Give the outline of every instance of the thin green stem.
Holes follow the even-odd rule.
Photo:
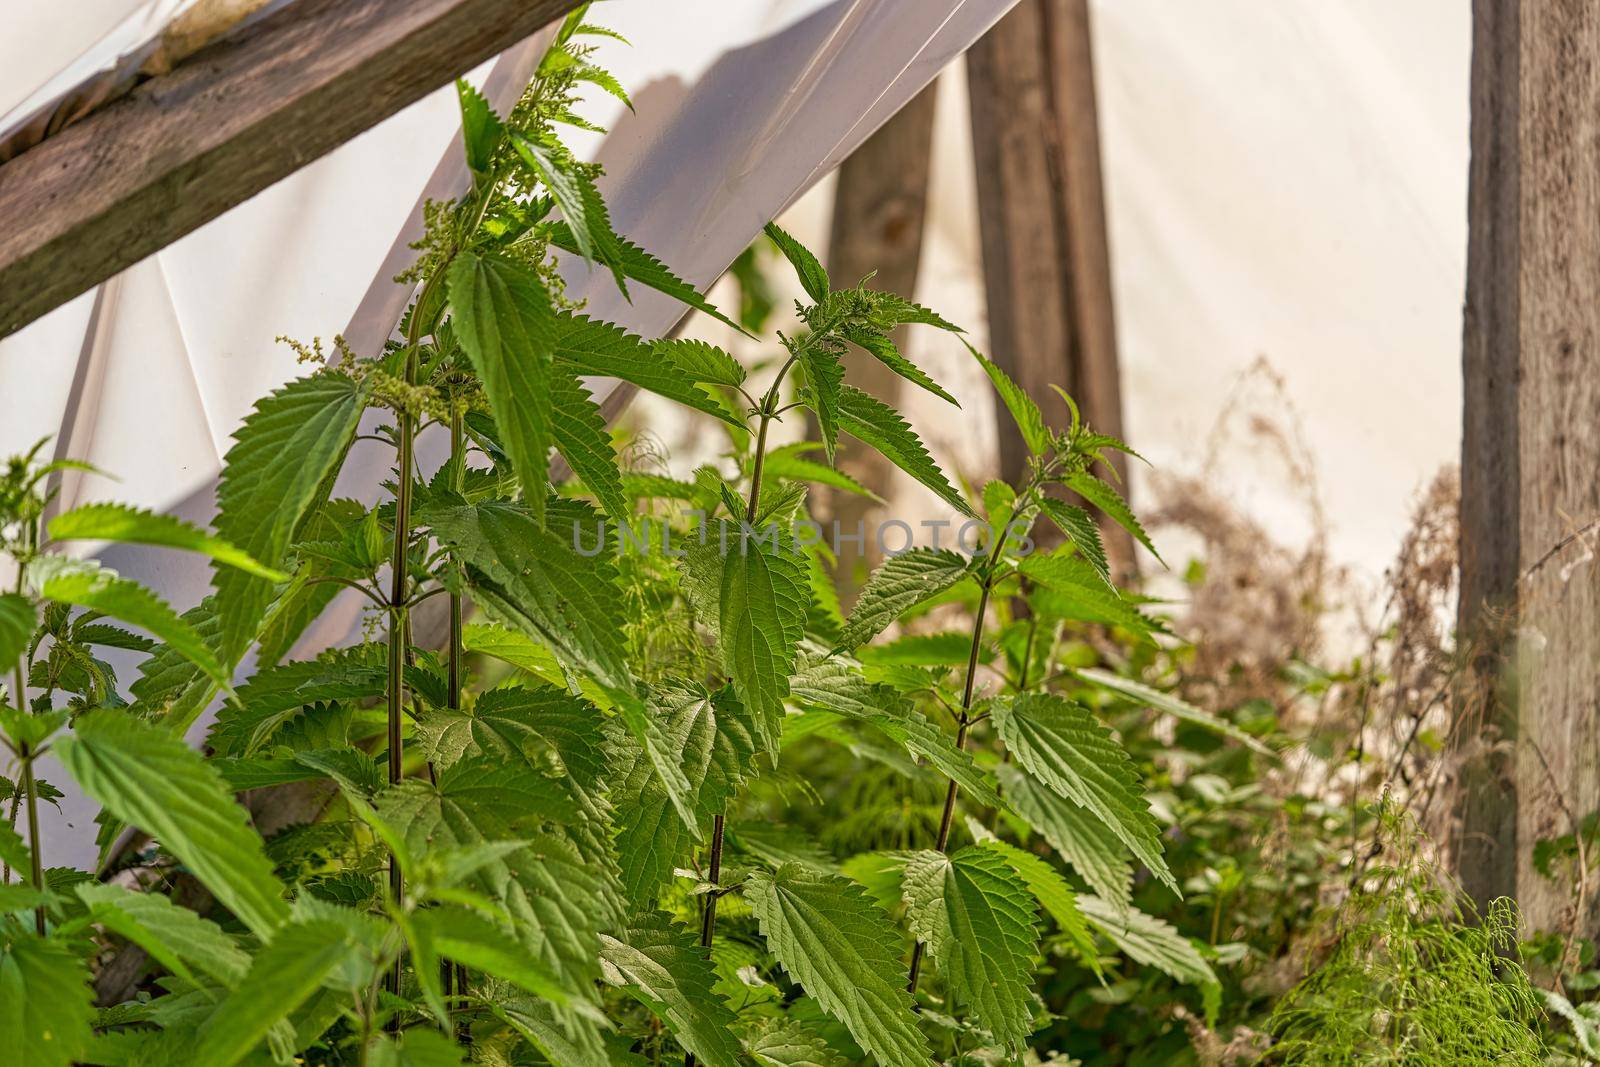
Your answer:
[[[22,765],[23,789],[26,799],[29,830],[31,877],[33,887],[42,893],[45,887],[41,851],[41,845],[38,814],[36,781],[33,767],[34,753],[30,746],[24,746],[22,752]],[[44,936],[46,931],[45,907],[41,904],[35,907],[35,923],[37,935]]]
[[[969,730],[974,721],[970,716],[987,610],[994,582],[994,572],[1006,542],[1006,530],[994,532],[994,541],[980,580],[980,596],[974,619],[955,746],[958,751],[963,751]],[[959,791],[958,785],[952,778],[948,785],[934,850],[942,853],[946,851],[953,823]],[[927,946],[919,940],[914,948],[908,975],[908,991],[915,995],[918,988],[922,963]],[[1019,499],[1026,499],[1025,493]]]
[[[453,589],[450,593],[447,663],[447,706],[452,710],[460,709],[463,680],[462,670],[463,650],[462,642],[463,600],[461,593]],[[463,489],[465,469],[463,412],[453,405],[450,424],[451,439],[450,464],[450,479],[452,488],[458,492]],[[441,983],[446,996],[452,998],[467,991],[466,968],[441,959]],[[464,1040],[463,1023],[458,1020],[457,1040]]]
[[[42,893],[45,887],[42,860],[37,798],[37,785],[33,765],[36,754],[31,745],[23,744],[19,751],[22,767],[22,794],[25,799],[29,829],[30,871],[33,888]],[[20,652],[14,665],[13,686],[13,698],[20,713],[27,713],[25,652]],[[21,594],[25,586],[27,559],[37,547],[39,530],[36,522],[29,521],[25,534],[28,555],[18,561],[17,592]],[[35,925],[37,934],[42,937],[46,931],[45,907],[41,904],[35,907]],[[17,809],[13,805],[13,820]]]
[[[398,448],[389,609],[387,697],[388,782],[399,783],[403,775],[402,715],[405,701],[404,672],[407,648],[407,590],[414,457],[415,416],[407,411],[397,410]],[[405,377],[407,385],[415,385],[418,371],[417,348],[421,324],[418,316],[433,283],[431,278],[413,308],[408,338]],[[389,856],[389,889],[397,905],[403,900],[403,876],[396,858]],[[388,992],[399,992],[401,963],[398,955],[392,969],[385,975]]]
[[[754,522],[758,511],[769,427],[774,418],[777,393],[784,376],[798,357],[791,354],[760,404],[759,422],[751,471],[751,482],[744,521],[748,524]],[[713,888],[706,896],[700,936],[700,945],[709,950],[714,941],[716,924],[725,833],[725,815],[719,814],[713,818],[712,836],[708,858],[707,879]],[[695,1067],[696,1059],[692,1052],[686,1054],[685,1067]]]
[[[23,795],[21,790],[13,793],[7,819],[8,824],[14,828],[21,804]],[[0,885],[10,884],[11,869],[9,864],[0,864]]]

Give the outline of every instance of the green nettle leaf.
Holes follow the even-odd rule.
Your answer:
[[[747,371],[735,358],[722,349],[698,339],[665,339],[654,342],[652,347],[659,357],[671,363],[697,382],[737,387],[745,381]]]
[[[956,783],[980,804],[996,807],[1004,806],[989,777],[977,766],[970,753],[956,748],[952,740],[918,711],[910,701],[887,686],[870,684],[856,667],[838,657],[802,664],[802,669],[793,680],[791,690],[794,701],[800,705],[870,725],[917,757],[923,758]]]
[[[717,977],[707,951],[688,934],[660,915],[637,919],[621,939],[603,935],[601,959],[611,983],[622,987],[666,1022],[681,1045],[709,1067],[735,1067],[741,1060],[740,1044],[731,1031],[738,1018],[714,988]]]
[[[804,289],[814,302],[819,304],[827,300],[832,288],[827,272],[814,255],[799,242],[775,223],[769,222],[763,230],[793,267]]]
[[[52,555],[33,560],[27,575],[44,599],[86,608],[121,620],[153,634],[200,669],[219,687],[229,688],[229,673],[196,630],[155,594],[136,582],[126,579],[92,561],[82,561]]]
[[[901,353],[898,347],[888,335],[864,328],[846,331],[847,338],[876,358],[897,375],[958,407],[960,403],[942,387]]]
[[[199,528],[177,517],[114,503],[95,503],[81,506],[53,518],[48,525],[48,535],[55,541],[82,540],[97,540],[168,547],[207,555],[216,562],[273,582],[288,581],[289,575],[260,563],[227,541],[209,535]]]
[[[599,788],[609,767],[603,748],[601,713],[589,701],[553,687],[512,685],[482,693],[470,709],[431,708],[420,715],[417,728],[425,754],[440,768],[450,767],[466,756],[492,756],[503,762],[517,761],[538,772],[551,774],[586,791]]]
[[[32,602],[26,597],[18,593],[7,593],[0,596],[0,670],[8,670],[27,649],[38,623],[36,611]],[[21,703],[14,693],[11,699]]]
[[[1166,922],[1131,907],[1121,907],[1094,896],[1078,897],[1079,909],[1130,958],[1140,963],[1155,967],[1181,982],[1202,986],[1217,984],[1215,974],[1190,940]]]
[[[754,871],[749,878],[742,894],[756,917],[768,947],[789,974],[829,1014],[844,1024],[858,1044],[886,1067],[926,1067],[932,1060],[912,1010],[912,1000],[905,988],[903,944],[888,916],[869,898],[863,888],[848,879],[786,864],[774,872]]]
[[[928,946],[955,1000],[968,1006],[977,1019],[1003,1047],[1019,1054],[1033,1029],[1030,996],[1032,961],[1039,951],[1034,899],[1020,876],[999,853],[973,845],[949,856],[929,849],[913,854],[906,863],[903,888],[911,931]]]
[[[269,743],[277,730],[300,715],[306,707],[329,701],[369,699],[382,695],[387,680],[386,669],[365,651],[356,649],[311,661],[294,661],[259,671],[238,690],[238,701],[221,708],[206,740],[218,756],[249,756]]]
[[[896,912],[903,905],[903,882],[906,863],[915,853],[910,851],[860,853],[850,858],[840,866],[841,872],[864,887],[871,899],[887,912]]]
[[[30,1067],[69,1067],[85,1055],[93,1036],[92,1026],[95,1016],[89,970],[82,958],[66,946],[50,940],[19,936],[0,946],[0,1044],[9,1062]]]
[[[553,440],[551,384],[555,338],[554,312],[549,293],[532,269],[499,255],[462,252],[452,262],[448,275],[452,322],[462,346],[472,362],[493,411],[504,447],[523,486],[523,497],[536,522],[543,523],[548,473],[548,452]]]
[[[1115,488],[1106,482],[1086,472],[1075,472],[1064,479],[1064,484],[1084,498],[1111,518],[1132,535],[1159,560],[1161,559],[1150,538],[1129,506]]]
[[[430,948],[428,955],[450,959],[510,983],[534,995],[563,1005],[568,1001],[568,994],[559,975],[550,972],[521,948],[513,932],[475,912],[460,907],[445,906],[420,910],[412,919],[414,937]]]
[[[837,646],[839,650],[851,649],[867,643],[913,607],[948,590],[969,574],[969,559],[952,550],[919,548],[889,558],[873,572],[859,594]]]
[[[580,254],[587,260],[596,260],[601,242],[597,232],[598,220],[591,218],[580,177],[576,171],[573,158],[552,135],[532,138],[513,130],[511,140],[516,152],[546,188],[565,219]],[[607,221],[605,231],[611,229]]]
[[[848,1067],[848,1061],[829,1046],[823,1038],[806,1030],[801,1023],[791,1022],[764,1030],[749,1043],[748,1048],[751,1057],[764,1067]]]
[[[607,264],[620,272],[629,280],[637,281],[703,313],[707,314],[740,333],[750,336],[746,330],[704,298],[696,288],[674,274],[668,267],[646,250],[618,236],[616,240],[615,261]],[[549,231],[549,243],[568,252],[579,252],[576,237],[564,222],[556,222]],[[621,328],[611,327],[619,333]]]
[[[1074,671],[1078,677],[1099,687],[1118,694],[1132,701],[1196,726],[1231,738],[1264,755],[1275,756],[1273,750],[1259,740],[1233,724],[1170,693],[1163,692],[1111,672],[1096,668],[1085,668]]]
[[[615,568],[602,554],[586,558],[573,546],[576,539],[587,545],[598,535],[599,519],[576,518],[571,528],[555,522],[545,529],[523,505],[493,501],[482,504],[429,507],[422,514],[438,538],[451,546],[466,565],[480,604],[488,613],[545,644],[566,667],[588,674],[620,698],[633,694],[633,682],[627,670],[621,634],[620,598],[614,594]]]
[[[464,651],[493,657],[554,684],[565,685],[564,672],[559,662],[546,646],[521,632],[495,624],[467,623],[462,628],[462,642]]]
[[[619,1035],[602,1033],[599,1025],[592,1016],[558,1008],[546,1002],[530,998],[510,996],[489,1002],[485,1007],[541,1052],[554,1067],[646,1067],[648,1061],[630,1052],[631,1040]]]
[[[1020,571],[1043,588],[1034,592],[1033,597],[1039,609],[1063,618],[1119,626],[1145,641],[1157,628],[1157,623],[1145,616],[1116,590],[1108,585],[1089,561],[1078,555],[1058,551],[1048,554],[1033,554],[1021,561]]]
[[[768,450],[764,463],[764,476],[823,485],[856,495],[863,496],[881,503],[883,499],[847,473],[802,457],[803,453],[821,448],[817,442],[798,442]]]
[[[41,890],[26,884],[14,884],[0,883],[0,915],[16,914],[55,904],[58,898],[47,890]]]
[[[1092,516],[1084,509],[1057,499],[1041,495],[1038,499],[1039,508],[1057,527],[1083,558],[1107,585],[1112,585],[1108,562],[1099,529]]]
[[[1025,444],[1034,456],[1042,455],[1050,449],[1050,435],[1041,412],[1036,403],[1009,376],[977,349],[963,338],[963,342],[985,372],[1013,419]]]
[[[562,366],[552,370],[549,380],[552,434],[555,446],[584,484],[614,520],[625,523],[633,516],[623,489],[623,483],[609,429],[600,408],[577,377]]]
[[[1128,850],[1108,828],[1087,810],[1037,782],[1016,766],[1002,765],[997,771],[1008,802],[1100,896],[1124,906],[1130,901],[1133,874]]]
[[[1142,792],[1140,777],[1131,759],[1089,709],[1052,694],[1026,694],[995,704],[994,719],[1001,737],[1018,761],[1032,776],[1062,797],[1075,802],[1101,821],[1157,878],[1182,895],[1162,855],[1159,830]]]
[[[739,786],[751,774],[757,750],[753,723],[729,686],[712,694],[697,685],[682,684],[655,689],[649,704],[659,726],[664,751],[679,763],[692,791],[687,801],[702,828],[716,815],[723,814]],[[618,759],[618,775],[613,789],[617,799],[616,840],[625,892],[637,905],[650,904],[692,840],[682,820],[673,816],[671,800],[649,756],[641,747]]]
[[[476,175],[485,175],[490,171],[496,153],[505,136],[505,128],[483,95],[463,78],[456,81],[462,119],[463,143],[469,167]]]
[[[825,453],[831,463],[834,459],[840,418],[839,409],[844,370],[839,354],[830,347],[814,343],[812,337],[801,341],[794,349],[806,373],[806,395],[815,414]]]
[[[899,295],[890,292],[876,291],[872,294],[875,311],[894,325],[907,324],[926,324],[954,334],[964,333],[960,328],[929,309]]]
[[[259,401],[234,436],[235,443],[226,455],[218,486],[216,528],[218,535],[269,569],[279,567],[304,516],[325,492],[355,435],[366,398],[366,388],[345,375],[326,371],[293,381]],[[215,572],[216,610],[220,620],[220,651],[225,662],[235,663],[255,636],[256,627],[274,595],[272,584],[235,567],[219,564]]]
[[[921,441],[898,413],[878,400],[847,384],[840,388],[840,425],[843,430],[879,452],[962,514],[972,515],[970,507],[937,466]]]
[[[680,761],[680,756],[663,730],[660,718],[650,713],[647,707],[631,701],[618,706],[622,720],[637,744],[685,829],[697,839],[700,832],[700,822],[695,812],[693,801],[695,785],[688,777]]]
[[[307,1002],[336,971],[347,966],[363,949],[345,924],[327,919],[292,922],[279,930],[267,946],[258,951],[246,976],[200,1027],[194,1041],[194,1053],[189,1062],[216,1067],[233,1067],[264,1042],[273,1028]]]
[[[737,426],[743,426],[738,417],[698,383],[717,379],[696,377],[692,366],[659,356],[657,346],[624,331],[621,327],[563,311],[556,316],[554,324],[554,349],[558,364],[577,374],[618,378]],[[698,373],[706,373],[707,368],[700,368]]]
[[[966,665],[971,651],[972,637],[970,633],[947,631],[936,633],[906,635],[884,644],[864,646],[858,650],[858,657],[863,663],[878,666],[953,667]]]
[[[268,940],[287,915],[283,889],[243,808],[238,806],[219,773],[179,737],[111,709],[91,711],[77,718],[72,735],[53,742],[53,751],[82,788],[116,817],[151,834],[256,935]]]
[[[31,865],[31,852],[11,823],[0,821],[0,862],[18,871],[28,870]]]
[[[742,538],[724,554],[719,609],[719,629],[722,660],[742,703],[750,711],[763,751],[777,752],[785,706],[810,596],[804,561],[786,544],[771,545],[752,537]]]
[[[394,1036],[380,1035],[369,1048],[366,1060],[367,1067],[462,1067],[465,1050],[451,1038],[432,1028],[412,1028]]]
[[[976,847],[989,850],[1000,856],[1019,876],[1037,901],[1054,920],[1082,961],[1098,974],[1100,970],[1099,958],[1089,925],[1077,905],[1077,897],[1061,874],[1041,857],[996,839],[982,840]]]
[[[529,958],[528,965],[552,976],[569,997],[581,998],[599,975],[596,963],[600,932],[621,922],[622,903],[612,870],[593,856],[586,856],[560,830],[582,814],[571,795],[557,779],[530,773],[528,766],[489,755],[465,757],[440,773],[436,783],[411,778],[381,794],[376,807],[385,823],[403,829],[407,852],[423,857],[437,850],[470,848],[489,842],[517,841],[525,844],[509,853],[492,855],[465,879],[464,886],[500,904],[513,924],[514,941]]]
[[[176,975],[194,981],[189,964],[229,988],[237,986],[250,967],[250,957],[219,926],[157,893],[133,892],[113,884],[79,884],[75,891],[89,909],[93,921],[146,950],[152,958]]]

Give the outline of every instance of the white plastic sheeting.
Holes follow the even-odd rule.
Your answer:
[[[214,480],[230,434],[258,397],[297,374],[293,355],[272,338],[344,334],[368,350],[392,330],[406,295],[387,281],[408,259],[403,246],[416,234],[421,194],[450,195],[457,111],[452,89],[428,97],[309,167],[0,344],[0,446],[13,451],[48,433],[63,453],[86,459],[120,479],[113,484],[93,475],[68,482],[62,505],[106,497],[174,511],[203,522],[211,511]],[[620,0],[596,15],[636,44],[608,49],[603,59],[635,94],[635,113],[597,114],[614,132],[586,146],[609,166],[608,197],[616,227],[702,287],[711,283],[763,225],[829,171],[1008,8],[1012,0],[755,0],[734,5],[716,0]],[[101,554],[109,564],[188,607],[202,596],[209,569],[174,553],[112,549]],[[630,306],[599,273],[572,278],[573,291],[591,298],[591,310],[646,334],[668,330],[682,309],[641,292]],[[45,831],[46,862],[85,866],[94,860],[87,801],[68,795]],[[392,458],[369,446],[356,454],[340,491],[371,495]],[[357,604],[332,612],[300,645],[302,654],[351,637],[359,625]],[[514,50],[497,61],[501,102],[530,69],[535,48]],[[71,17],[65,13],[50,33],[72,35]]]

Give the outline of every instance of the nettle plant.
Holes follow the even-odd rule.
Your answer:
[[[17,769],[0,843],[0,1043],[26,1064],[330,1064],[883,1063],[1019,1058],[1051,1019],[1034,991],[1035,969],[1067,957],[1101,975],[1117,952],[1210,991],[1217,981],[1199,949],[1130,903],[1135,868],[1173,885],[1136,767],[1085,699],[1141,703],[1255,744],[1223,721],[1064,655],[1069,630],[1107,627],[1147,642],[1159,627],[1114,585],[1093,515],[1053,493],[1066,488],[1146,541],[1127,505],[1096,473],[1119,443],[1071,417],[1063,431],[974,349],[1035,457],[1021,484],[984,487],[973,552],[920,547],[888,559],[843,616],[805,502],[811,485],[860,489],[829,464],[841,432],[875,448],[964,516],[976,514],[897,412],[842,382],[844,360],[871,357],[953,404],[890,340],[902,323],[956,328],[909,300],[863,287],[836,289],[817,259],[777,227],[767,228],[808,295],[762,388],[730,354],[698,340],[644,340],[584,315],[563,296],[556,249],[722,317],[689,286],[611,229],[595,176],[556,139],[585,81],[622,93],[592,57],[581,11],[566,22],[533,83],[504,118],[464,84],[460,93],[472,192],[431,210],[401,338],[375,354],[348,352],[263,399],[238,431],[220,480],[215,532],[118,504],[87,504],[44,522],[51,465],[14,460],[0,489],[17,590],[0,597],[0,659],[14,667],[0,724]],[[726,456],[685,478],[625,470],[584,377],[624,379],[712,419],[729,434]],[[74,539],[146,544],[203,553],[215,563],[213,595],[182,616],[134,581],[50,550]],[[810,806],[838,796],[841,821],[850,781],[881,772],[901,778],[909,819],[877,849],[838,854],[802,830]],[[98,870],[42,869],[37,805],[58,795],[33,770],[47,752],[101,808]],[[365,599],[371,639],[300,662],[284,655],[339,594]],[[377,507],[330,495],[355,442],[394,450],[394,477]],[[442,649],[419,645],[412,624],[434,596],[448,604]],[[426,431],[449,435],[449,458],[435,471],[418,470],[416,440]],[[811,414],[821,440],[774,446],[775,422]],[[301,816],[263,836],[253,812],[293,795]],[[963,612],[966,632],[909,634],[919,617]],[[104,648],[144,657],[125,696]],[[1060,531],[1059,548],[1038,551],[1030,536],[1041,517]],[[204,710],[215,708],[202,753],[183,739]],[[919,814],[928,789],[943,793],[936,822]]]

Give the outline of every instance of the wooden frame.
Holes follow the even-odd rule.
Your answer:
[[[1054,418],[1066,414],[1049,386],[1057,384],[1073,395],[1090,425],[1122,438],[1124,431],[1087,0],[1022,0],[969,51],[967,62],[973,145],[992,358]],[[1012,480],[1024,471],[1028,452],[1015,428],[1002,417],[1000,427],[1001,475]],[[1125,575],[1134,571],[1133,539],[1109,522],[1102,529],[1113,565]],[[1127,474],[1119,456],[1118,474]]]
[[[193,230],[569,11],[577,0],[298,0],[191,57],[171,73],[151,80],[0,167],[0,338]]]

